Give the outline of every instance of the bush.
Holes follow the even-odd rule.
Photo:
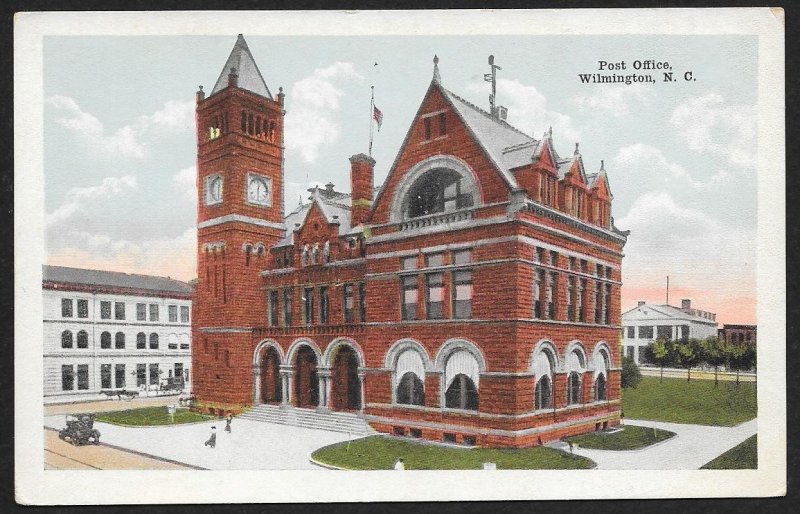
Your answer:
[[[642,379],[642,375],[638,366],[632,358],[623,355],[622,360],[621,383],[621,388],[636,388]]]

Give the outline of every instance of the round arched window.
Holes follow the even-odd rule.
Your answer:
[[[462,176],[452,169],[440,168],[425,172],[413,185],[406,196],[406,212],[408,218],[412,218],[456,210],[473,206],[474,200],[471,192],[462,187]]]

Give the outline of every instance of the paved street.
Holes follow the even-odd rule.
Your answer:
[[[347,440],[347,434],[287,426],[234,418],[231,434],[224,433],[224,420],[162,427],[127,428],[98,422],[94,425],[101,433],[101,442],[130,450],[208,469],[242,469],[246,470],[269,469],[321,469],[309,463],[310,454],[320,447]],[[64,415],[45,416],[45,425],[55,428],[64,427]],[[207,448],[203,444],[210,434],[212,425],[217,426],[217,443],[215,449]]]
[[[706,426],[626,419],[624,424],[658,428],[674,432],[675,436],[666,441],[641,450],[627,451],[613,451],[578,448],[574,450],[576,454],[590,458],[598,464],[597,469],[638,469],[642,470],[697,469],[743,441],[757,432],[757,420],[752,420],[733,427]]]

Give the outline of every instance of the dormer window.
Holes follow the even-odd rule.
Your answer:
[[[435,169],[427,172],[415,182],[408,194],[407,216],[411,218],[456,210],[473,206],[474,202],[472,194],[462,188],[462,176],[455,171],[447,169]]]

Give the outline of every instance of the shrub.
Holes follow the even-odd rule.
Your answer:
[[[642,375],[638,366],[632,358],[623,355],[622,360],[621,383],[621,388],[635,388],[642,379]]]

